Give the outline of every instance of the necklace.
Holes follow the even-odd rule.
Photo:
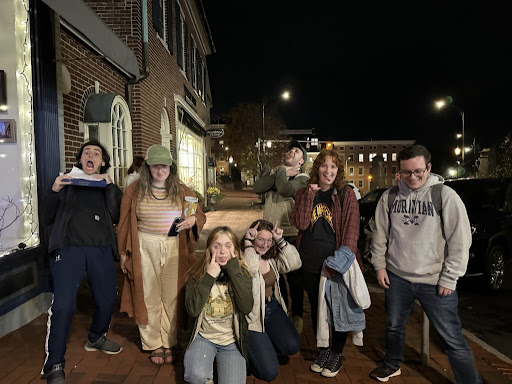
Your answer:
[[[168,197],[168,193],[166,191],[166,195],[163,197],[162,198],[156,197],[154,193],[153,192],[153,188],[159,189],[162,190],[165,188],[161,188],[153,186],[152,185],[151,191],[151,195],[152,195],[154,199],[159,200],[164,200]]]

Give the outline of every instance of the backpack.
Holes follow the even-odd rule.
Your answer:
[[[432,191],[431,193],[433,205],[436,212],[441,218],[441,225],[443,224],[442,219],[442,205],[441,190],[444,184],[440,183],[436,184],[432,187]],[[398,184],[390,189],[388,197],[388,217],[390,214],[390,212],[397,194],[399,189]]]

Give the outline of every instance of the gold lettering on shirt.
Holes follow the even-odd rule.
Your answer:
[[[323,217],[328,222],[333,230],[334,230],[331,211],[325,203],[319,203],[313,208],[310,226],[310,230],[312,230],[314,225],[319,218]]]

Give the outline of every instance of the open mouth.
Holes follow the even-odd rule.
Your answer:
[[[85,171],[88,172],[94,172],[95,168],[94,163],[91,161],[87,161],[85,165]]]

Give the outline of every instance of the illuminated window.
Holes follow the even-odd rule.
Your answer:
[[[363,162],[364,160],[364,154],[359,154],[358,156],[358,160],[359,162]]]

